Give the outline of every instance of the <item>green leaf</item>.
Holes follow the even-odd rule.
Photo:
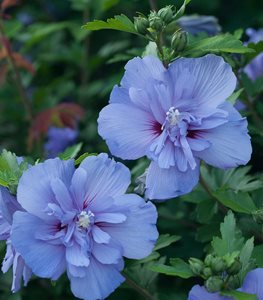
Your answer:
[[[244,240],[241,236],[240,232],[236,227],[236,222],[233,214],[230,210],[227,215],[224,219],[224,221],[220,226],[221,238],[217,237],[214,237],[211,243],[215,253],[219,256],[223,256],[230,253],[241,250],[242,245]]]
[[[186,279],[194,276],[194,275],[188,264],[181,259],[179,258],[174,258],[170,260],[172,266],[170,266],[162,264],[155,264],[150,267],[150,271],[151,269],[152,271],[164,274],[171,276],[175,276],[180,277]]]
[[[78,157],[75,161],[75,165],[79,165],[85,158],[91,156],[95,156],[99,154],[95,153],[89,153],[87,152]]]
[[[187,5],[192,1],[190,0],[184,0],[184,2],[180,8],[174,16],[174,18],[172,19],[176,20],[180,18],[184,13]]]
[[[228,100],[233,106],[236,102],[236,101],[240,96],[244,90],[244,88],[242,88],[240,89],[232,94],[232,95],[227,98],[227,102]]]
[[[182,54],[182,56],[187,56],[196,57],[201,56],[207,53],[218,53],[222,52],[231,53],[247,53],[254,52],[254,50],[243,45],[243,44],[240,40],[235,38],[236,37],[228,33],[226,34],[222,34],[214,36],[191,42],[188,45]]]
[[[218,208],[216,201],[215,201],[211,199],[207,199],[197,204],[196,212],[197,210],[197,218],[198,222],[205,224],[205,223],[209,223],[209,222],[217,211],[217,206]]]
[[[258,300],[257,296],[253,294],[254,295],[246,293],[234,290],[230,291],[227,291],[221,292],[221,295],[233,297],[234,299],[235,300]]]
[[[243,282],[243,280],[248,271],[251,270],[254,264],[252,260],[251,262],[251,257],[253,252],[254,246],[254,237],[253,237],[248,240],[247,240],[245,244],[241,250],[239,258],[240,258],[240,262],[242,263],[242,268],[240,274],[239,273],[240,278],[240,282]]]
[[[67,160],[70,159],[75,158],[81,149],[82,147],[82,143],[78,143],[78,144],[68,147],[63,153],[59,154],[59,158],[63,160]]]
[[[251,214],[257,210],[257,208],[248,193],[244,193],[240,192],[236,193],[234,191],[230,190],[219,190],[215,192],[213,192],[214,197],[225,206],[237,212],[249,214]]]
[[[261,268],[263,268],[263,243],[262,245],[258,245],[254,247],[252,255],[252,259],[253,257],[256,261],[257,266]]]
[[[122,31],[131,33],[138,34],[135,28],[133,23],[128,17],[123,14],[119,15],[117,15],[113,18],[109,18],[106,22],[101,20],[95,20],[91,22],[89,22],[85,25],[81,27],[88,30],[96,30],[109,29]]]
[[[164,248],[181,239],[181,237],[176,235],[163,234],[161,235],[160,235],[156,244],[154,248],[155,252],[156,251],[160,249]]]

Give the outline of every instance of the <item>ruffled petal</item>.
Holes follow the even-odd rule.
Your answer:
[[[251,271],[247,274],[245,278],[242,286],[241,291],[251,294],[256,294],[259,300],[263,299],[263,284],[262,286],[263,278],[263,268],[258,268],[256,269]]]
[[[147,149],[154,139],[160,134],[161,126],[154,118],[151,113],[132,105],[114,103],[105,107],[100,113],[98,120],[98,132],[105,140],[112,154],[123,159],[136,159],[145,155]]]
[[[125,193],[130,183],[130,174],[129,169],[122,164],[121,163],[117,163],[113,160],[108,158],[108,154],[101,154],[97,156],[90,156],[83,160],[79,167],[85,170],[87,175],[86,179],[85,194],[85,198],[83,202],[85,201],[86,205],[89,205],[89,209],[96,215],[96,212],[102,212],[109,208],[110,203],[112,203],[110,199],[107,202],[107,198],[114,197],[114,196],[121,195]],[[104,205],[104,200],[106,201]]]
[[[50,231],[50,227],[47,225],[40,219],[25,212],[15,212],[14,217],[11,238],[12,243],[17,251],[21,254],[25,261],[28,267],[32,269],[33,273],[40,277],[47,278],[57,279],[66,269],[65,255],[65,249],[62,244],[58,245],[49,244],[45,241],[40,240],[35,237],[36,232],[36,228],[41,228],[42,232],[46,226],[47,235]]]
[[[151,162],[148,171],[146,179],[146,198],[153,200],[164,200],[176,197],[190,192],[198,182],[199,176],[199,160],[195,160],[197,165],[193,171],[190,167],[184,172],[179,171],[177,167],[171,167],[167,169],[160,168],[156,162]]]
[[[145,202],[140,196],[133,194],[120,196],[115,198],[115,205],[121,210],[125,210],[126,211],[127,220],[120,224],[103,224],[103,230],[106,231],[112,238],[112,239],[121,245],[123,249],[123,255],[128,258],[139,259],[146,257],[152,252],[154,245],[158,237],[158,233],[156,228],[157,216],[157,212],[155,206],[150,202]]]
[[[143,58],[136,57],[131,60],[126,64],[125,69],[126,70],[123,78],[121,82],[122,86],[127,88],[131,87],[135,87],[140,89],[144,89],[149,79],[154,79],[161,80],[163,79],[163,75],[166,71],[166,70],[161,61],[157,58],[153,56],[147,56]]]
[[[51,188],[50,181],[53,179],[58,178],[66,185],[64,186],[69,186],[71,181],[72,176],[75,170],[74,161],[72,160],[63,161],[57,158],[47,160],[43,163],[40,163],[30,168],[24,172],[19,182],[17,194],[17,201],[21,204],[23,208],[34,215],[38,216],[43,219],[51,219],[54,217],[46,215],[45,210],[48,204],[53,202],[57,203],[53,192]]]
[[[236,86],[236,78],[229,64],[225,63],[224,58],[210,54],[200,58],[181,58],[170,64],[168,71],[171,79],[174,83],[174,106],[180,110],[178,111],[186,111],[201,115],[205,114],[215,108],[226,100],[233,92]]]
[[[72,276],[68,271],[68,275],[71,283],[71,289],[74,295],[79,298],[86,300],[93,300],[104,299],[110,294],[124,281],[124,277],[120,273],[116,265],[106,265],[102,264],[94,258],[90,260],[90,264],[86,271],[86,276],[80,278]]]
[[[250,159],[252,151],[251,143],[249,135],[247,133],[247,121],[244,119],[236,121],[232,121],[212,129],[200,131],[198,134],[198,137],[207,141],[212,145],[206,149],[195,153],[196,156],[202,159],[207,163],[213,166],[225,169],[228,168],[232,168],[236,167],[240,165],[245,165]]]

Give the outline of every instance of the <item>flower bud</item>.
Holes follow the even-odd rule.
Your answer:
[[[161,18],[155,13],[157,12],[152,12],[149,16],[149,23],[151,28],[157,31],[160,31],[161,30],[163,26],[163,22]]]
[[[230,289],[234,290],[240,287],[241,283],[240,284],[240,280],[238,276],[231,276],[228,281],[227,288]]]
[[[205,285],[206,289],[211,293],[217,292],[221,290],[222,287],[224,282],[223,283],[223,279],[219,276],[212,276],[210,277],[206,280]]]
[[[140,16],[139,17],[135,17],[134,20],[134,25],[137,32],[144,35],[145,34],[148,32],[149,22],[147,18]]]
[[[211,262],[211,268],[213,273],[218,274],[223,273],[221,272],[225,271],[226,267],[227,267],[225,262],[223,258],[218,257],[214,257]]]
[[[204,263],[200,260],[196,258],[190,258],[189,261],[190,267],[193,272],[195,275],[199,275],[201,274],[204,267]]]
[[[187,32],[183,31],[177,31],[179,32],[175,32],[172,37],[171,44],[172,49],[176,52],[180,52],[184,50],[187,45],[188,39]]]
[[[237,258],[230,267],[226,270],[229,275],[234,275],[238,274],[242,267],[242,264]]]
[[[203,270],[203,275],[207,278],[211,276],[212,276],[212,271],[210,267],[205,267]]]
[[[214,258],[215,257],[211,254],[208,254],[206,257],[204,262],[206,266],[211,266],[212,261]]]
[[[167,6],[159,10],[157,14],[163,21],[165,24],[169,24],[172,21],[173,17],[173,8],[172,10],[173,6],[172,5],[168,5],[170,6]]]

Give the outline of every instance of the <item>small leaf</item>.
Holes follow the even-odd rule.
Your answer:
[[[227,207],[237,212],[249,214],[251,214],[257,210],[256,206],[251,198],[248,193],[244,193],[240,192],[236,193],[231,190],[221,190],[223,191],[217,190],[219,191],[213,192],[213,194],[216,198],[220,202]]]
[[[160,249],[164,248],[181,239],[181,237],[176,235],[163,234],[161,235],[160,235],[156,244],[154,248],[155,252],[156,251]]]
[[[227,102],[228,100],[233,106],[236,102],[236,101],[240,96],[244,90],[244,88],[242,88],[240,89],[232,94],[232,95],[227,98]]]
[[[248,240],[247,240],[245,244],[241,250],[239,258],[240,258],[240,262],[242,263],[242,268],[240,274],[239,273],[240,278],[240,282],[243,282],[243,280],[248,271],[252,269],[253,265],[251,259],[252,254],[254,247],[254,237],[253,237]]]
[[[131,33],[138,34],[135,28],[133,23],[128,17],[123,14],[119,15],[117,15],[113,18],[109,18],[106,22],[101,20],[95,20],[91,22],[89,22],[85,25],[81,27],[88,30],[95,30],[110,29],[122,31]]]
[[[184,2],[180,8],[175,15],[173,19],[176,20],[181,17],[184,13],[187,5],[192,1],[190,0],[184,0]]]
[[[211,243],[215,253],[219,256],[223,256],[230,253],[241,250],[242,245],[244,240],[241,236],[240,232],[236,227],[236,222],[233,214],[230,210],[227,215],[224,219],[224,221],[220,226],[220,230],[222,238],[216,237],[214,237]]]
[[[258,300],[257,296],[254,294],[250,294],[234,290],[230,291],[227,291],[221,292],[221,295],[233,297],[234,299],[235,300]]]
[[[89,153],[87,152],[78,157],[75,161],[75,165],[79,165],[86,157],[92,156],[96,156],[98,154],[96,153]]]
[[[81,149],[82,147],[82,143],[78,143],[78,144],[68,147],[63,153],[59,154],[59,158],[63,160],[67,160],[70,159],[75,158]]]
[[[177,258],[173,258],[175,259],[171,259],[171,262],[172,266],[170,266],[162,264],[156,264],[150,267],[150,270],[167,275],[180,277],[186,279],[194,276],[194,275],[188,264],[181,259]]]
[[[254,52],[254,50],[243,45],[243,43],[238,39],[237,39],[232,35],[228,33],[226,34],[222,34],[211,37],[206,38],[189,43],[188,45],[182,54],[182,56],[187,56],[196,57],[201,56],[207,53],[218,53],[222,52],[231,53],[247,53]]]

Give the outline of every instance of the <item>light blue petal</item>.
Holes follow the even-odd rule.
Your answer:
[[[247,274],[245,278],[242,286],[241,291],[252,294],[256,294],[259,300],[262,300],[263,298],[263,268],[258,268],[251,271]]]
[[[114,198],[117,209],[126,211],[127,220],[120,224],[104,224],[103,228],[112,238],[114,240],[122,246],[123,250],[123,255],[128,258],[139,259],[146,257],[151,253],[158,237],[158,233],[156,228],[157,216],[157,212],[155,206],[150,202],[145,202],[140,196],[133,194],[128,194]]]
[[[66,270],[65,255],[65,249],[63,245],[54,245],[35,238],[36,228],[41,228],[42,232],[46,226],[46,232],[50,232],[52,227],[47,225],[40,219],[32,215],[25,212],[16,212],[14,215],[14,219],[12,229],[11,239],[12,243],[17,251],[21,254],[25,261],[28,267],[30,267],[35,274],[40,277],[56,279]]]
[[[123,159],[136,159],[144,156],[149,146],[152,142],[159,134],[158,123],[153,117],[152,113],[136,107],[133,105],[129,105],[114,103],[105,107],[100,113],[98,120],[98,132],[105,140],[112,154]]]
[[[58,178],[67,186],[69,186],[71,181],[72,176],[75,170],[74,161],[72,160],[63,161],[57,158],[47,160],[43,163],[40,163],[30,168],[24,172],[19,182],[17,194],[17,201],[21,204],[23,208],[34,215],[38,216],[43,219],[55,219],[51,216],[48,216],[45,212],[48,203],[56,202],[54,194],[51,188],[50,181],[53,179]]]
[[[190,192],[198,182],[199,176],[199,161],[196,161],[197,165],[193,171],[190,167],[184,172],[179,171],[177,167],[171,167],[167,169],[160,168],[156,162],[151,162],[148,171],[146,179],[146,198],[153,200],[165,200],[179,196]]]
[[[81,278],[73,277],[69,272],[68,274],[71,284],[71,289],[74,295],[79,298],[86,300],[93,300],[104,299],[108,296],[124,281],[124,277],[120,273],[116,265],[105,265],[100,263],[94,258],[90,260],[90,264],[86,272],[86,276]]]
[[[205,288],[200,286],[201,285],[195,285],[191,290],[188,296],[188,300],[231,300],[231,298],[227,297],[221,296],[217,293],[209,293]]]
[[[97,156],[89,156],[80,164],[79,168],[83,168],[86,172],[87,176],[87,183],[85,187],[86,197],[86,203],[91,211],[96,215],[96,212],[102,212],[108,209],[110,202],[110,198],[107,202],[107,198],[116,196],[121,195],[125,193],[130,183],[130,174],[129,169],[122,164],[121,163],[117,163],[113,160],[108,158],[108,154],[101,154]]]

